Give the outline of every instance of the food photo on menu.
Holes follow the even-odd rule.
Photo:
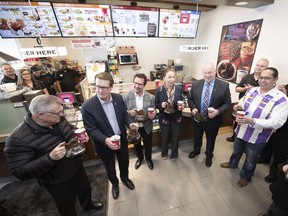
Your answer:
[[[52,7],[49,2],[31,2],[31,6],[26,2],[0,2],[0,33],[3,38],[10,38],[33,37],[39,37],[37,36],[46,37],[50,37],[61,36],[61,34],[57,22],[56,18],[54,15]]]
[[[79,37],[79,36],[83,37],[88,36],[88,37],[95,36],[95,37],[99,36],[103,37],[108,36],[113,36],[111,16],[110,12],[109,5],[84,4],[79,4],[57,3],[53,3],[53,7],[62,33],[63,37]]]
[[[226,81],[234,83],[239,83],[243,77],[250,73],[253,60],[256,49],[259,36],[263,20],[264,19],[250,21],[223,26],[221,35],[221,39],[220,43],[217,64],[217,77]]]
[[[196,36],[201,12],[197,11],[177,10],[164,9],[160,9],[160,16],[159,33],[159,37],[178,37],[191,38],[195,38]]]
[[[145,37],[154,37],[158,36],[158,25],[159,9],[157,8],[140,7],[128,6],[111,6],[113,25],[114,26],[113,30],[115,36],[121,36],[126,37],[124,36]]]

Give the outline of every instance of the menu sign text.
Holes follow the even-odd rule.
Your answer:
[[[127,6],[111,6],[113,25],[114,35],[117,36],[150,37],[154,37],[158,36],[158,29],[159,9],[157,8],[135,7]]]
[[[99,36],[100,37],[113,36],[111,17],[109,5],[82,4],[81,4],[54,3],[53,5],[63,37],[95,37]]]
[[[200,15],[201,12],[197,11],[178,10],[160,9],[159,33],[159,37],[174,37],[195,38],[196,36],[199,21]]]
[[[40,37],[56,37],[61,35],[51,4],[48,2],[31,2],[31,7],[28,2],[0,2],[0,33],[3,38],[20,38]]]

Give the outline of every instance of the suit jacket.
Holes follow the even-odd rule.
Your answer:
[[[162,107],[162,102],[167,102],[168,98],[166,89],[162,86],[157,88],[155,94],[155,107],[160,110],[159,115],[159,121],[160,123],[163,121],[172,119],[175,123],[175,121],[179,122],[181,121],[177,121],[182,117],[182,111],[178,111],[177,106],[177,101],[179,100],[183,100],[182,94],[183,92],[183,90],[181,86],[175,85],[175,91],[174,95],[173,108],[174,108],[176,112],[172,115],[169,115],[169,116],[164,113],[164,109]]]
[[[212,119],[213,120],[220,122],[218,123],[222,122],[222,115],[228,110],[229,110],[232,104],[231,101],[231,96],[230,92],[229,85],[228,83],[218,79],[215,79],[214,87],[213,88],[211,98],[209,102],[209,107],[213,107],[219,111],[219,115]],[[197,108],[200,113],[201,107],[201,97],[205,81],[204,78],[193,83],[190,92],[188,99],[189,106],[192,112],[193,108]]]
[[[151,133],[153,128],[153,124],[152,120],[147,117],[148,115],[147,109],[151,107],[154,108],[155,106],[155,96],[145,91],[144,90],[143,103],[143,109],[147,118],[147,120],[143,123],[144,127],[145,130],[147,134]],[[136,91],[132,90],[130,91],[124,95],[123,94],[123,98],[128,110],[132,110],[132,109],[136,108],[136,103],[135,92]],[[135,119],[135,117],[132,118]]]
[[[91,137],[94,144],[94,149],[97,153],[105,151],[109,149],[105,144],[105,139],[114,135],[113,130],[103,109],[100,101],[97,95],[95,95],[88,100],[83,104],[81,109],[83,118],[84,125],[88,133]],[[121,95],[112,93],[111,95],[113,100],[113,105],[115,110],[116,118],[117,116],[117,121],[121,131],[121,145],[128,145],[126,134],[126,129],[125,124],[128,128],[132,120],[127,113],[127,109],[123,99]]]

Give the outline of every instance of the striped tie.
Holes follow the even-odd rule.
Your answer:
[[[209,92],[210,88],[209,89],[210,85],[211,84],[207,83],[205,85],[206,87],[203,100],[203,109],[202,114],[205,121],[209,120],[208,119],[208,112],[209,100],[210,90]]]

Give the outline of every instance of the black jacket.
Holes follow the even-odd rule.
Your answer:
[[[49,154],[59,143],[64,141],[68,142],[73,136],[73,126],[68,123],[66,119],[62,116],[59,123],[54,127],[59,127],[60,133],[56,133],[56,130],[42,127],[35,123],[31,118],[31,114],[27,114],[24,119],[24,122],[19,125],[11,134],[7,139],[5,144],[4,151],[9,166],[13,175],[20,179],[26,179],[35,178],[49,184],[57,184],[62,183],[68,180],[76,173],[78,168],[82,165],[80,159],[75,159],[73,160],[65,158],[55,161],[50,158]]]

